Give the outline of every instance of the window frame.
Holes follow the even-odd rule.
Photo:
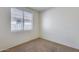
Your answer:
[[[11,32],[15,32],[24,31],[28,31],[33,30],[33,18],[33,13],[28,11],[26,11],[16,8],[10,8],[12,9],[10,10],[15,9],[22,11],[22,15],[23,13],[22,18],[23,16],[22,23],[23,27],[20,27],[23,29],[19,30],[18,29],[16,30],[12,30],[12,10],[11,13]],[[23,28],[25,27],[24,23],[25,23],[24,15],[25,17],[24,12],[31,14],[31,16],[30,17],[32,17],[31,20],[30,24],[31,22],[32,26],[31,24],[31,29],[28,29],[30,30]],[[31,19],[29,17],[29,20]],[[15,14],[15,16],[16,16],[16,15]],[[16,23],[16,25],[17,25],[17,24]],[[29,26],[28,25],[28,27],[29,27]]]

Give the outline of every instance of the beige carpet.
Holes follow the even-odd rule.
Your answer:
[[[36,39],[31,41],[27,43],[25,43],[23,44],[9,49],[5,50],[7,52],[75,52],[79,51],[79,50],[75,49],[62,45],[52,42],[48,41],[44,39]]]

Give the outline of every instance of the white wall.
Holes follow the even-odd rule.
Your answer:
[[[62,44],[75,48],[79,49],[79,8],[53,8],[49,9],[49,10],[42,13],[41,14],[41,20],[42,24],[41,27],[42,29],[41,28],[42,33],[42,35],[41,33],[42,38],[52,41]]]
[[[10,11],[11,8],[6,7],[2,8],[0,6],[0,51],[6,49],[17,45],[28,41],[39,37],[39,22],[38,24],[39,20],[39,13],[37,11],[31,10],[27,8],[18,8],[26,11],[29,11],[33,13],[34,15],[34,27],[32,31],[28,31],[20,32],[12,33],[11,30],[10,25],[11,27],[10,23],[11,19],[10,15],[11,17],[10,13],[11,9]]]

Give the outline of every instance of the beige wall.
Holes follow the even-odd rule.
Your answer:
[[[5,8],[6,7],[2,8],[0,6],[0,51],[6,49],[17,45],[28,41],[39,37],[39,22],[38,24],[39,20],[39,13],[36,11],[26,8],[18,8],[26,11],[28,11],[33,12],[34,16],[34,23],[33,26],[34,24],[33,28],[34,27],[32,31],[16,32],[16,33],[11,32],[10,23],[11,19],[10,15],[11,17],[10,12],[11,10],[9,9],[12,9],[7,7]]]
[[[42,24],[41,26],[42,30],[41,28],[42,33],[41,31],[41,36],[46,39],[52,41],[62,44],[75,48],[79,49],[79,8],[53,8],[49,9],[49,10],[42,13],[41,14],[41,23],[42,21],[41,25]]]

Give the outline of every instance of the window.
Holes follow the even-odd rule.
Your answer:
[[[33,26],[32,22],[33,23],[32,19],[33,21],[33,17],[31,13],[25,12],[24,13],[24,30],[31,30],[32,28],[32,24]]]
[[[20,10],[15,8],[11,8],[11,29],[12,33],[13,31],[17,32],[16,31],[28,30],[32,30],[33,21],[33,17],[32,13]]]

